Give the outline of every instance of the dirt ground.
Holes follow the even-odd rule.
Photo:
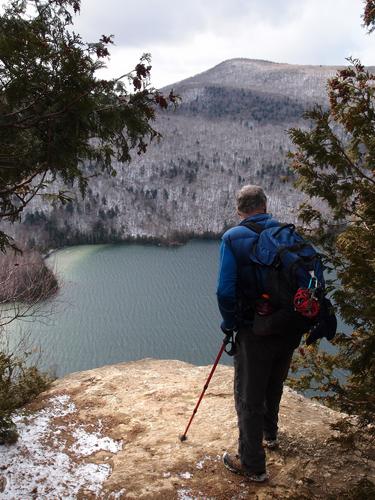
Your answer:
[[[267,483],[259,485],[248,482],[224,469],[221,458],[224,451],[236,452],[237,427],[233,401],[233,368],[219,365],[193,422],[186,441],[182,443],[179,439],[184,430],[208,375],[210,367],[198,367],[177,361],[141,360],[73,374],[59,380],[28,409],[32,413],[44,408],[53,397],[68,397],[76,410],[61,416],[55,414],[50,423],[50,438],[45,446],[62,450],[61,442],[73,462],[81,461],[87,464],[105,464],[109,472],[96,491],[82,487],[69,498],[88,499],[92,498],[183,499],[231,499],[252,498],[256,499],[353,498],[343,496],[343,491],[353,489],[353,483],[375,481],[375,452],[364,435],[344,444],[338,440],[339,435],[330,425],[344,416],[299,395],[287,387],[284,392],[280,412],[280,449],[267,452],[267,465],[270,478]],[[99,431],[119,445],[116,450],[100,449],[80,458],[66,450],[74,449],[74,432],[75,428],[83,428],[92,433]],[[36,491],[30,498],[39,498]]]

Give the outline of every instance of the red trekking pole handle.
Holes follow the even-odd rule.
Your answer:
[[[183,435],[180,436],[181,443],[187,439],[187,433],[200,404],[207,389],[211,379],[217,366],[222,355],[228,343],[232,342],[228,336],[223,341],[223,343],[218,354],[216,358],[213,366],[208,377],[198,401],[194,409],[190,419]]]

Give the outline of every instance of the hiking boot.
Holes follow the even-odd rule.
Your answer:
[[[266,438],[264,441],[264,447],[266,447],[268,449],[273,450],[278,449],[279,445],[279,442],[277,438],[272,439]]]
[[[234,456],[231,455],[226,451],[223,456],[223,463],[226,468],[230,471],[237,474],[244,476],[247,480],[260,483],[265,481],[269,478],[265,471],[258,473],[252,473],[244,469],[238,457],[238,455]]]

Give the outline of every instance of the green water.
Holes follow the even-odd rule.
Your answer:
[[[53,254],[47,261],[57,274],[61,286],[58,295],[43,304],[37,315],[40,320],[17,323],[24,333],[29,333],[31,344],[42,349],[40,364],[42,368],[51,369],[59,376],[72,372],[93,368],[104,365],[150,357],[162,359],[177,359],[200,365],[212,364],[221,345],[222,336],[219,326],[221,321],[216,302],[216,288],[219,241],[192,241],[184,246],[175,248],[131,244],[78,246],[61,250]],[[225,353],[221,361],[226,364],[231,364],[232,360]],[[328,342],[322,342],[323,348],[330,350]],[[13,332],[13,340],[20,336]]]
[[[22,323],[23,332],[29,332],[33,344],[42,346],[41,364],[43,368],[51,368],[59,375],[109,364],[149,357],[165,359],[178,359],[196,364],[210,364],[220,348],[222,337],[219,327],[220,319],[216,303],[216,285],[218,262],[218,241],[193,241],[184,246],[175,248],[131,244],[80,246],[64,249],[53,254],[47,261],[57,274],[60,284],[60,290],[57,296],[47,302],[38,314],[41,321]],[[228,358],[222,362],[231,363]]]

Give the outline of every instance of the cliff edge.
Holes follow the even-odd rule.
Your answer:
[[[270,481],[262,485],[249,483],[225,470],[220,462],[224,450],[236,451],[237,432],[232,390],[233,368],[219,365],[184,443],[179,441],[209,372],[209,367],[196,367],[181,361],[146,360],[114,365],[72,374],[56,381],[50,390],[42,394],[35,402],[16,417],[20,438],[16,445],[2,446],[0,450],[0,498],[8,499],[33,498],[111,499],[134,498],[170,499],[307,498],[334,498],[362,478],[375,478],[375,460],[365,451],[335,441],[338,433],[329,426],[343,416],[286,388],[280,409],[280,450],[267,452]]]

